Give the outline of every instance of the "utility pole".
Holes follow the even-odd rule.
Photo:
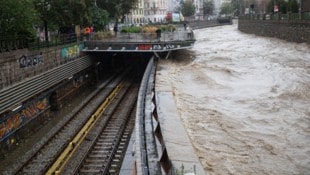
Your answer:
[[[299,6],[299,18],[302,19],[302,12],[303,8],[302,10],[303,4],[303,0],[298,0],[300,1],[299,4],[300,8]]]

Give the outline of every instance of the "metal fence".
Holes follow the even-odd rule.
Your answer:
[[[249,14],[242,16],[239,17],[239,19],[254,20],[286,20],[295,21],[306,20],[310,20],[310,12],[304,12],[302,13],[288,13],[284,14],[280,13],[270,14]]]
[[[91,36],[89,40],[92,41],[100,41],[119,42],[129,42],[127,43],[134,42],[147,42],[145,43],[151,42],[155,42],[162,41],[160,42],[178,41],[191,40],[195,39],[193,34],[191,30],[189,35],[189,31],[185,31],[184,29],[177,29],[176,31],[172,32],[165,31],[160,33],[161,34],[153,33],[124,33],[118,32],[116,35],[104,38],[99,37],[100,33],[95,33]]]
[[[27,37],[23,36],[0,36],[0,53],[3,52],[7,52],[13,50],[21,49],[29,47],[28,46],[28,41]]]
[[[33,50],[41,49],[42,48],[51,47],[68,44],[83,41],[84,36],[85,37],[85,38],[89,36],[85,36],[82,35],[78,37],[75,33],[71,33],[73,34],[68,34],[52,35],[50,36],[49,41],[40,40],[39,38],[35,39],[35,41],[33,41],[29,42],[28,49]]]
[[[13,50],[28,48],[30,50],[36,50],[44,48],[51,47],[68,44],[79,42],[89,39],[90,35],[84,35],[78,36],[74,33],[72,34],[54,34],[49,36],[49,40],[47,42],[43,39],[37,38],[31,38],[24,36],[0,36],[0,53],[5,52],[9,52]]]

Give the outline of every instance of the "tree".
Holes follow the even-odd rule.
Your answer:
[[[71,27],[75,25],[79,25],[83,26],[90,25],[91,21],[91,11],[89,11],[89,9],[93,4],[94,6],[94,2],[87,0],[69,0],[71,1],[65,0],[51,0],[50,4],[49,17],[49,23],[52,24],[56,25],[58,27]],[[38,0],[36,1],[40,1],[42,0]]]
[[[183,2],[182,1],[180,8],[180,10],[184,16],[189,17],[195,14],[195,7],[191,1],[187,0]]]
[[[94,5],[95,6],[93,6],[89,8],[91,16],[92,21],[92,25],[96,31],[100,31],[104,30],[109,21],[109,13],[107,11],[100,8]]]
[[[289,5],[288,10],[293,13],[298,13],[299,11],[299,6],[297,1],[295,0],[289,0],[288,5],[288,7]]]
[[[245,3],[244,0],[231,0],[231,4],[232,8],[233,11],[235,16],[240,16],[245,11],[244,6]]]
[[[97,30],[102,30],[109,21],[109,17],[113,17],[116,21],[126,14],[128,14],[135,6],[138,0],[105,0],[103,1],[91,0],[22,0],[0,0],[0,35],[18,35],[23,34],[30,37],[35,36],[36,28],[45,28],[46,40],[48,41],[47,31],[55,30],[64,27],[73,29],[74,25],[87,26],[94,25]]]
[[[36,25],[39,20],[37,17],[37,14],[34,8],[32,0],[23,1],[19,0],[0,0],[0,35],[21,35],[28,36],[30,37],[35,35],[35,30],[34,26]]]
[[[107,11],[112,19],[118,20],[127,14],[133,9],[134,9],[138,1],[139,0],[106,0],[104,1],[97,1],[97,4],[99,8],[107,10]]]
[[[278,5],[279,9],[279,12],[285,14],[288,12],[297,13],[298,13],[299,6],[296,0],[290,0],[287,2],[284,0],[276,0],[276,4],[274,4],[274,0],[270,0],[268,4],[268,12],[270,12],[274,13],[274,5]]]
[[[203,14],[206,15],[212,15],[214,10],[214,4],[212,0],[207,0],[209,1],[205,1],[203,4]]]
[[[34,4],[35,8],[37,11],[41,20],[42,20],[44,28],[45,34],[45,40],[48,44],[49,39],[48,38],[48,21],[50,17],[49,18],[50,14],[49,12],[51,5],[51,1],[49,0],[34,0]]]
[[[223,3],[221,7],[221,9],[220,14],[231,15],[233,11],[231,4],[232,3]]]

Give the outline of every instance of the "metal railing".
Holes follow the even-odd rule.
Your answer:
[[[38,50],[44,48],[52,47],[69,44],[82,42],[87,41],[102,41],[114,43],[124,43],[128,42],[129,43],[133,42],[150,43],[158,42],[185,41],[190,41],[195,40],[194,33],[189,34],[188,32],[183,29],[179,29],[173,32],[161,32],[160,36],[155,33],[122,33],[118,32],[116,36],[104,37],[100,37],[100,33],[95,33],[84,35],[78,36],[75,34],[63,34],[61,35],[57,34],[49,36],[49,41],[45,41],[39,38],[30,38],[18,36],[14,36],[2,37],[0,39],[0,53],[20,49],[27,48],[30,50]]]
[[[146,98],[147,88],[151,74],[152,70],[153,67],[154,69],[154,57],[152,57],[149,61],[142,80],[140,85],[137,103],[136,114],[136,123],[135,128],[136,126],[136,146],[138,147],[137,152],[137,174],[140,175],[148,175],[150,174],[149,170],[148,159],[146,143],[145,132],[145,123],[144,125],[145,119],[145,110]]]
[[[295,21],[306,20],[310,20],[310,12],[304,12],[302,13],[288,13],[284,14],[280,13],[270,14],[249,14],[242,16],[239,17],[239,19],[244,20],[286,20]]]
[[[50,36],[49,41],[45,41],[38,38],[35,39],[35,41],[29,42],[28,47],[28,49],[33,50],[37,50],[43,48],[51,47],[68,44],[78,42],[83,40],[83,36],[79,37],[74,33],[70,34],[66,34],[56,35],[52,35]]]
[[[89,40],[92,41],[100,41],[119,42],[117,43],[124,42],[155,42],[162,41],[160,42],[178,41],[191,40],[195,39],[193,33],[191,38],[186,30],[182,29],[178,29],[177,31],[171,32],[164,31],[159,35],[155,33],[124,33],[118,32],[116,35],[104,38],[100,37],[99,38],[100,33],[95,33],[91,36]]]
[[[21,49],[29,47],[28,46],[28,38],[24,36],[0,36],[0,53],[3,52],[7,52],[13,50]]]
[[[44,48],[52,47],[62,45],[74,43],[83,41],[89,39],[90,35],[84,35],[78,36],[74,33],[70,34],[54,34],[49,36],[49,40],[47,42],[43,39],[37,38],[32,38],[25,36],[16,36],[18,35],[12,36],[0,36],[0,53],[5,52],[9,52],[13,50],[28,48],[30,50],[36,50]]]

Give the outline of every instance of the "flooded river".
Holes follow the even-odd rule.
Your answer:
[[[197,41],[189,53],[180,55],[172,60],[163,60],[159,63],[169,67],[169,72],[161,77],[170,80],[179,112],[184,125],[191,139],[198,156],[207,174],[217,174],[221,175],[230,174],[254,174],[258,175],[263,174],[281,175],[310,174],[310,45],[293,43],[277,39],[245,34],[237,30],[237,25],[231,25],[204,29],[194,30]]]

